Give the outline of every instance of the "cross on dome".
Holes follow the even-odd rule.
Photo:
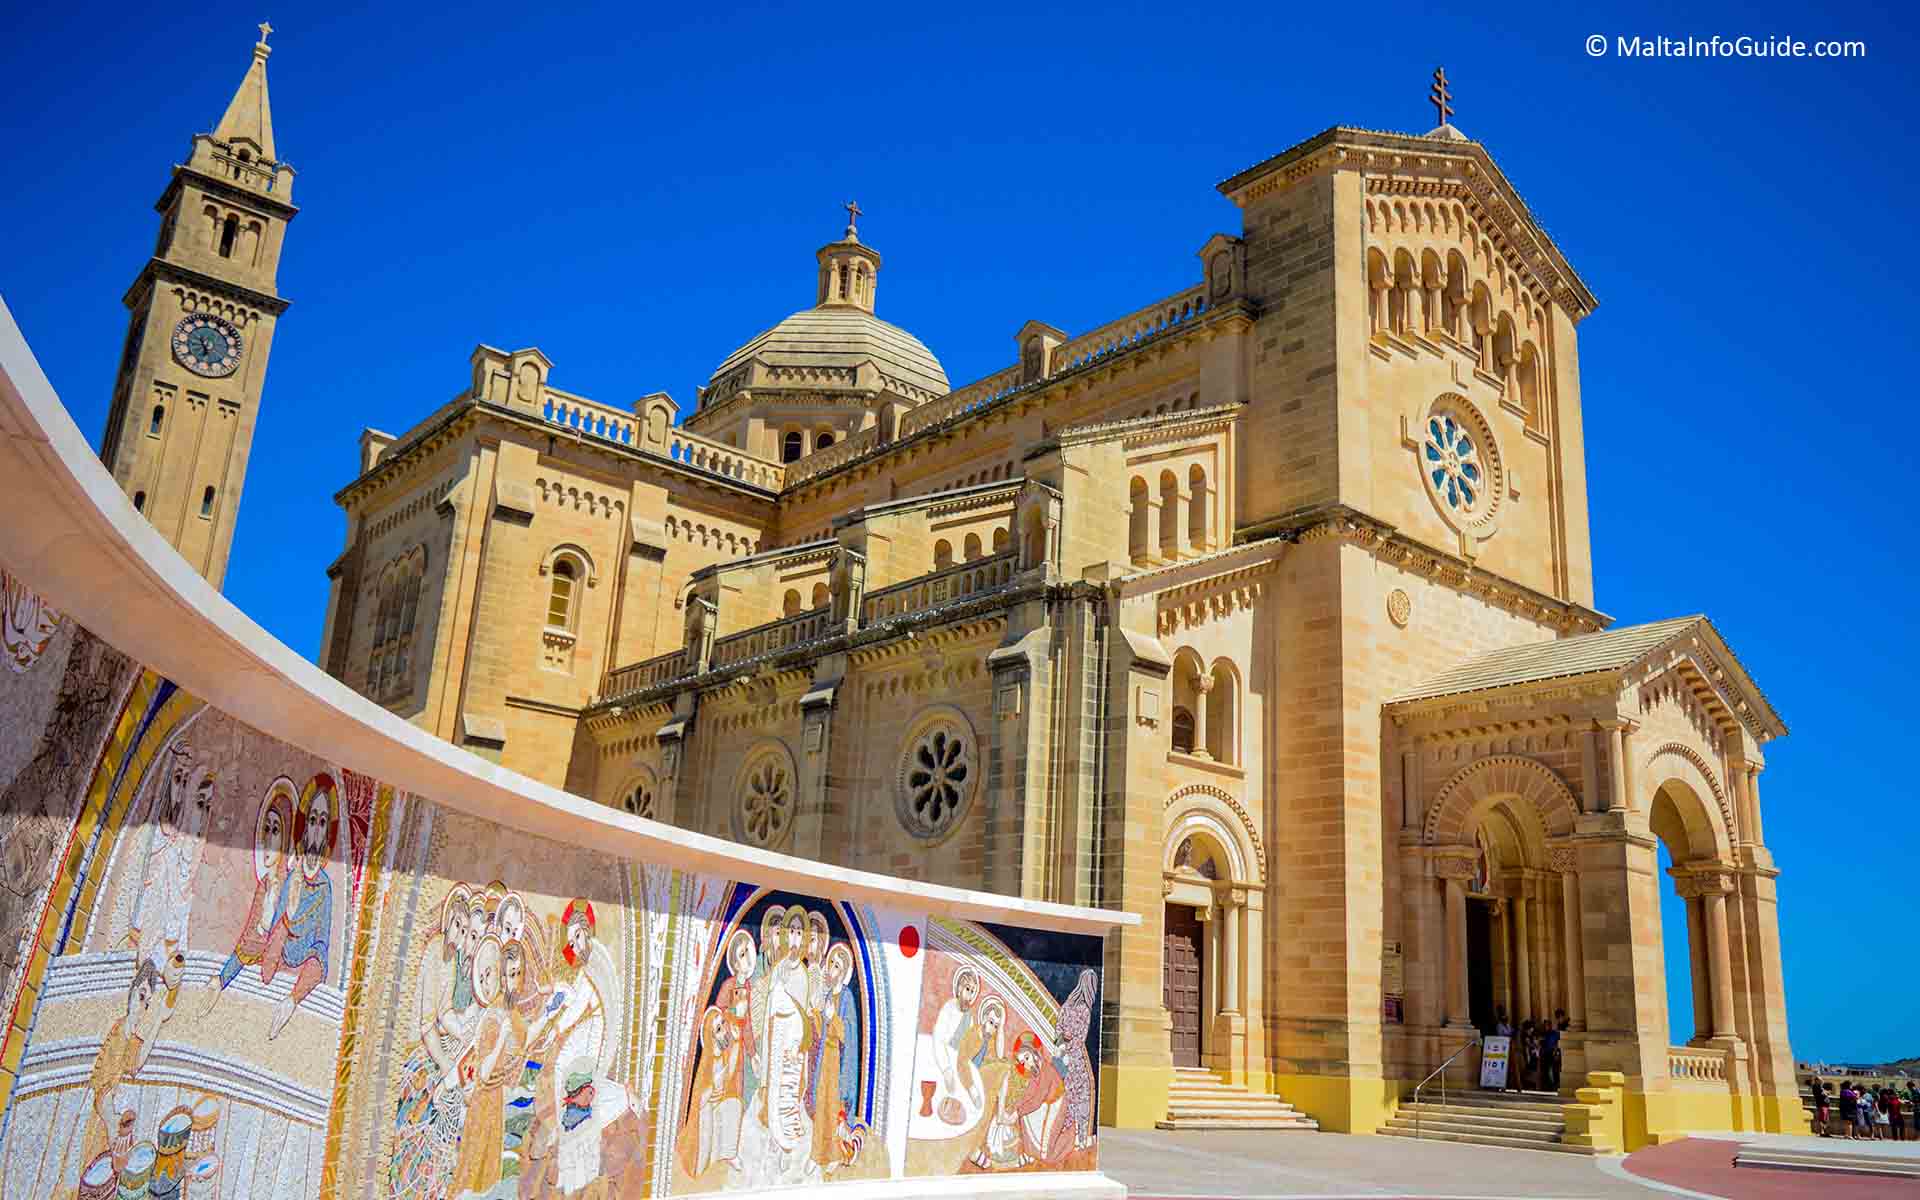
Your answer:
[[[849,222],[845,232],[846,239],[850,241],[857,241],[857,218],[864,213],[855,200],[849,200],[843,206],[849,214]]]
[[[1433,83],[1430,93],[1430,101],[1436,108],[1439,118],[1439,124],[1443,127],[1450,123],[1450,118],[1454,111],[1450,103],[1451,95],[1443,67],[1437,67],[1433,75]]]
[[[262,21],[257,27],[260,32],[260,45],[266,45],[268,36],[273,31],[273,27],[267,22]]]

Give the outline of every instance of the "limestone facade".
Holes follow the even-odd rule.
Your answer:
[[[957,389],[919,340],[873,315],[880,259],[853,227],[814,256],[814,302],[726,359],[686,417],[659,391],[623,407],[560,391],[541,352],[478,347],[458,394],[405,434],[364,433],[360,475],[338,493],[348,536],[333,567],[322,667],[423,728],[538,779],[686,829],[913,879],[1128,910],[1143,922],[1108,934],[1101,1103],[1105,1120],[1146,1125],[1162,1117],[1176,1055],[1293,1101],[1331,1129],[1373,1130],[1495,999],[1516,1015],[1570,1014],[1568,1087],[1586,1070],[1623,1074],[1629,1141],[1703,1124],[1790,1129],[1799,1119],[1785,1025],[1772,865],[1759,829],[1761,748],[1785,727],[1704,617],[1614,631],[1595,608],[1576,329],[1596,303],[1484,148],[1446,125],[1423,137],[1334,128],[1223,182],[1242,228],[1203,241],[1193,286],[1076,337],[1034,318],[1017,326],[1011,366]],[[1665,843],[1694,917],[1701,1037],[1669,1047],[1660,939],[1657,845]],[[1162,965],[1198,964],[1198,1004],[1171,993]]]

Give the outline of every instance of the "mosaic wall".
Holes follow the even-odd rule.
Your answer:
[[[498,1198],[679,1196],[801,1184],[953,1174],[1093,1169],[1100,939],[939,918],[601,855],[492,826],[270,738],[102,644],[8,574],[0,573],[0,940],[8,1021],[1,1070],[0,1195],[89,1200],[291,1197]]]

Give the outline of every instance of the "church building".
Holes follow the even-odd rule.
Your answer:
[[[1485,147],[1457,130],[1442,124],[1422,136],[1333,127],[1223,181],[1239,230],[1194,232],[1193,284],[1077,334],[1010,312],[1007,367],[956,387],[928,345],[878,314],[882,258],[850,215],[841,237],[790,263],[797,311],[744,341],[684,406],[657,390],[628,405],[574,395],[540,349],[479,346],[411,430],[362,433],[320,653],[325,670],[423,729],[538,779],[655,820],[787,853],[916,879],[1139,913],[1108,942],[1100,1106],[1106,1122],[1204,1126],[1223,1098],[1276,1124],[1392,1132],[1396,1108],[1428,1076],[1497,1019],[1566,1017],[1565,1146],[1598,1145],[1582,1122],[1612,1120],[1629,1146],[1684,1128],[1803,1129],[1786,1026],[1773,864],[1761,830],[1763,750],[1786,726],[1705,616],[1620,628],[1595,607],[1588,496],[1610,503],[1605,473],[1588,480],[1576,336],[1596,301]],[[263,43],[231,111],[169,188],[160,253],[144,271],[106,458],[143,509],[217,579],[278,300],[272,270],[291,209],[266,110]],[[1667,937],[1691,949],[1694,1037],[1672,1044],[1663,955]],[[1685,898],[1686,928],[1661,927],[1666,888]]]

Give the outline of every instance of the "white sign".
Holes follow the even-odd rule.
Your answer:
[[[1509,1068],[1510,1038],[1502,1035],[1483,1038],[1482,1049],[1480,1087],[1503,1090],[1506,1086]]]

